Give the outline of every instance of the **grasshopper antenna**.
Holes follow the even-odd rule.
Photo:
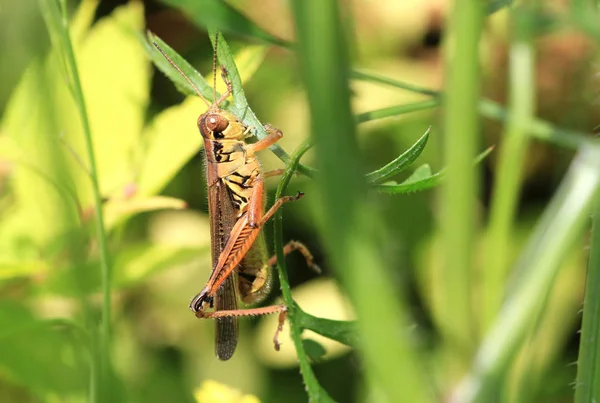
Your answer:
[[[198,96],[202,99],[207,106],[207,108],[211,108],[212,104],[207,101],[207,100],[201,93],[197,87],[185,73],[175,64],[172,60],[161,48],[154,40],[152,42],[154,46],[163,56],[184,78],[190,85],[194,90]]]
[[[216,103],[217,98],[216,95],[216,71],[217,61],[218,41],[218,37],[219,31],[216,31],[215,36],[215,41],[213,59],[213,99]]]

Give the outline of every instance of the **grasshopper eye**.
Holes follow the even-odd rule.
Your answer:
[[[218,114],[212,114],[206,117],[206,125],[209,130],[215,133],[220,133],[224,131],[229,125],[229,121],[224,117]]]

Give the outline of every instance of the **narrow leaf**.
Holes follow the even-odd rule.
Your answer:
[[[371,183],[379,183],[398,173],[402,172],[414,162],[422,152],[426,146],[431,128],[428,128],[424,135],[419,138],[415,144],[410,149],[383,167],[366,175],[366,179]]]

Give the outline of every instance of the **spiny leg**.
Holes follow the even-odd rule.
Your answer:
[[[286,256],[293,251],[297,251],[301,253],[304,257],[306,261],[307,266],[314,270],[316,272],[320,274],[321,270],[319,266],[314,263],[314,260],[312,255],[308,248],[302,243],[298,241],[291,240],[284,246],[283,251],[284,256]],[[274,266],[277,262],[277,257],[278,256],[274,255],[269,259],[268,264],[270,266]]]
[[[278,338],[279,334],[282,330],[287,316],[287,307],[284,305],[273,305],[271,306],[240,310],[224,310],[211,312],[199,311],[195,314],[197,318],[208,319],[213,319],[233,317],[255,316],[272,314],[275,313],[279,313],[278,324],[273,340],[276,352],[280,350],[280,344]]]

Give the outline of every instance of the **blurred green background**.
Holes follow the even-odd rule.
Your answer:
[[[94,143],[111,275],[110,379],[98,378],[103,296],[101,253],[94,222],[94,200],[82,123],[59,49],[52,46],[41,10],[45,1],[0,2],[0,370],[0,402],[75,402],[91,400],[145,402],[252,402],[300,402],[322,399],[307,393],[287,326],[279,354],[271,346],[276,317],[242,319],[238,350],[232,360],[219,363],[214,354],[214,323],[194,319],[187,306],[191,297],[201,290],[210,272],[210,244],[201,138],[195,125],[203,104],[196,98],[183,96],[168,78],[154,68],[140,39],[146,29],[153,32],[209,78],[213,49],[201,21],[223,30],[242,76],[247,100],[261,121],[271,123],[285,133],[280,145],[290,154],[312,133],[318,144],[331,138],[310,120],[310,82],[308,31],[324,42],[329,34],[304,19],[299,2],[234,0],[226,3],[275,37],[291,42],[299,35],[299,52],[274,45],[257,33],[253,39],[231,14],[211,20],[212,3],[179,1],[69,1],[65,4]],[[499,315],[501,303],[518,294],[519,272],[536,271],[535,258],[548,252],[542,248],[527,254],[526,242],[544,237],[542,211],[551,211],[551,203],[578,146],[591,145],[598,119],[597,43],[575,6],[583,1],[522,2],[497,11],[474,25],[473,35],[482,35],[474,54],[481,71],[464,79],[477,87],[484,104],[473,131],[469,121],[476,106],[465,112],[465,131],[471,130],[474,154],[467,155],[476,197],[467,217],[456,211],[454,219],[474,224],[465,251],[471,261],[469,283],[454,284],[452,272],[442,273],[448,258],[443,219],[447,194],[436,189],[397,194],[374,189],[358,196],[356,222],[372,221],[375,247],[365,245],[365,251],[376,251],[378,266],[408,329],[398,329],[385,311],[368,308],[369,299],[389,307],[383,291],[354,283],[353,268],[338,267],[340,254],[360,261],[361,240],[338,247],[328,236],[328,199],[322,182],[295,175],[286,193],[302,190],[306,197],[283,208],[283,241],[297,239],[308,245],[323,273],[314,274],[295,253],[286,258],[294,299],[304,311],[319,317],[348,321],[369,316],[370,328],[412,346],[414,369],[423,383],[409,383],[403,357],[384,354],[392,346],[379,345],[381,368],[368,348],[371,341],[360,326],[358,350],[306,331],[303,336],[322,343],[328,353],[311,367],[319,383],[333,400],[343,402],[413,401],[413,388],[423,388],[429,401],[450,401],[464,375],[478,376],[477,363],[491,329],[506,316],[523,315],[526,326],[506,361],[491,378],[489,395],[454,398],[463,401],[571,402],[576,378],[585,272],[591,240],[583,219],[589,210],[575,210],[573,238],[557,239],[566,249],[553,261],[558,268],[538,294],[528,293],[542,305],[527,312],[512,304]],[[444,0],[338,2],[350,67],[436,91],[458,91],[448,70],[468,61],[452,58],[460,46],[452,46],[447,30],[453,5]],[[431,106],[358,125],[355,138],[361,162],[341,152],[336,165],[350,172],[371,173],[407,150],[431,127],[428,144],[415,165],[394,180],[400,182],[425,163],[436,173],[451,163],[444,151],[455,139],[443,109]],[[350,81],[350,98],[340,93],[356,115],[396,105],[418,105],[432,96],[362,79]],[[494,233],[494,205],[501,176],[508,177],[508,211]],[[319,168],[328,167],[319,150],[308,152],[301,162]],[[286,166],[268,150],[260,156],[265,171]],[[452,315],[452,300],[468,299],[471,311]],[[522,139],[502,162],[502,146],[520,133]],[[512,127],[504,112],[484,106],[516,107]],[[490,145],[497,148],[478,165],[470,161]],[[585,208],[596,191],[599,172],[588,179],[591,194]],[[265,226],[269,254],[273,252],[273,227]],[[377,277],[379,269],[368,264],[355,269]],[[268,179],[268,196],[272,202],[278,179]],[[276,283],[267,303],[274,302],[280,294]],[[463,314],[471,319],[472,328],[461,327]],[[332,112],[330,125],[345,118]],[[392,391],[386,379],[397,379]]]

